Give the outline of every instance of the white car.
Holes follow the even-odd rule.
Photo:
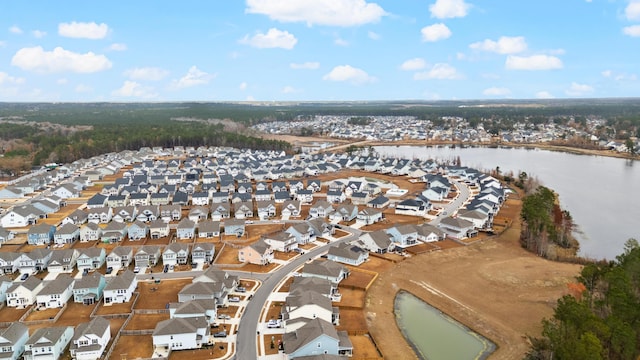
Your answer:
[[[282,323],[281,324],[281,320],[269,320],[267,324],[267,328],[280,328]]]
[[[140,267],[136,266],[136,268],[135,266],[133,272],[136,273],[136,274],[140,272]]]

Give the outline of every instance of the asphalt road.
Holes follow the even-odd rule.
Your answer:
[[[445,206],[443,211],[434,219],[429,222],[429,224],[436,226],[440,223],[441,219],[452,215],[458,210],[460,209],[464,202],[465,202],[469,199],[470,195],[469,187],[465,183],[455,180],[451,180],[458,190],[458,196],[450,203]],[[444,215],[445,211],[447,215]]]
[[[352,234],[338,240],[315,248],[305,253],[281,267],[274,272],[269,274],[260,274],[267,276],[262,281],[261,285],[248,303],[241,317],[236,340],[236,353],[233,359],[253,359],[257,358],[257,330],[261,312],[267,301],[270,294],[275,290],[277,285],[299,267],[309,260],[318,257],[327,251],[329,246],[343,242],[351,241],[357,239],[361,233],[359,230],[345,227],[341,228],[348,231]],[[247,272],[237,273],[243,278],[252,278]],[[258,275],[254,273],[253,276]]]

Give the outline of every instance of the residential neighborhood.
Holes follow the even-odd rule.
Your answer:
[[[173,358],[186,350],[217,349],[219,359],[234,355],[231,344],[240,340],[239,317],[253,305],[265,308],[258,322],[258,340],[266,360],[269,353],[289,359],[304,358],[319,353],[343,357],[357,357],[360,350],[353,342],[356,323],[341,317],[341,306],[352,307],[349,303],[353,289],[365,289],[379,263],[390,263],[416,254],[469,244],[495,232],[494,221],[509,193],[496,178],[471,168],[423,160],[380,157],[373,154],[326,153],[291,155],[280,152],[201,147],[150,148],[109,154],[64,165],[19,181],[29,186],[15,187],[10,204],[0,216],[3,236],[0,245],[0,295],[5,308],[0,308],[0,335],[18,320],[27,327],[11,330],[20,336],[8,339],[15,354],[31,358],[42,350],[55,359],[67,352],[75,359],[94,359],[121,356],[125,342],[144,334],[150,352],[141,356],[149,358]],[[259,285],[260,273],[282,276],[288,290],[276,289],[259,305],[253,297]],[[73,313],[80,318],[73,326],[56,324]],[[291,263],[300,264],[295,271],[284,273],[279,270]],[[43,339],[52,344],[50,350],[38,348]],[[344,296],[341,286],[352,289]]]

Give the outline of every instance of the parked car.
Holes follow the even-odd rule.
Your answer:
[[[25,281],[29,276],[29,274],[28,273],[24,273],[20,278],[21,281]]]
[[[111,274],[113,271],[113,267],[107,267],[106,272],[106,274]]]
[[[169,269],[169,265],[164,265],[163,269],[163,273],[167,273]]]
[[[239,302],[240,300],[240,298],[238,297],[229,297],[228,301],[231,302]]]
[[[226,320],[230,320],[232,318],[228,315],[224,314],[219,314],[218,317],[218,319]]]
[[[244,293],[246,292],[246,288],[244,287],[237,287],[236,290],[237,292]]]
[[[84,276],[88,275],[89,271],[89,268],[84,268],[83,271],[82,276]]]
[[[267,324],[267,328],[280,328],[282,323],[281,320],[269,320]]]
[[[221,332],[217,332],[213,334],[213,337],[216,338],[223,338],[227,336],[227,332],[225,331],[219,331]]]
[[[136,266],[133,271],[135,273],[139,273],[140,271],[140,267]]]

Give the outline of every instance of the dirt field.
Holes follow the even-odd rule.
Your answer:
[[[264,335],[263,338],[265,355],[273,355],[278,354],[279,350],[278,349],[278,345],[279,341],[282,341],[282,334],[277,334],[273,335]],[[271,346],[272,336],[273,338],[274,347],[272,350]]]
[[[91,306],[78,303],[74,303],[73,298],[68,302],[67,307],[60,317],[56,323],[56,326],[74,326],[82,322],[86,322],[90,321],[90,317],[91,313],[96,305]]]
[[[361,333],[367,331],[367,323],[362,311],[362,309],[356,308],[340,308],[340,325],[336,327],[338,331],[339,330],[344,330],[350,332],[357,332]]]
[[[46,320],[55,317],[58,313],[58,312],[62,311],[62,308],[53,308],[49,309],[35,310],[28,315],[25,320],[28,321]]]
[[[228,343],[224,342],[217,342],[211,346],[203,347],[202,349],[194,350],[190,350],[174,351],[169,355],[169,360],[206,360],[220,358],[226,354],[227,350]]]
[[[104,306],[103,302],[99,305],[99,309],[97,310],[96,315],[100,315],[121,314],[127,314],[130,312],[134,297],[133,296],[131,302],[120,304],[115,304],[108,306]]]
[[[153,353],[152,335],[122,335],[119,340],[112,354],[111,358],[115,360],[134,360],[140,358],[150,358]]]
[[[354,348],[354,352],[352,357],[349,359],[365,359],[369,360],[374,359],[383,359],[369,335],[365,334],[366,335],[350,335],[349,338]]]
[[[342,295],[341,301],[337,303],[334,303],[334,306],[345,307],[355,307],[362,308],[364,305],[365,295],[365,291],[362,289],[354,289],[350,287],[341,286],[339,287],[339,291]]]
[[[169,313],[164,313],[162,314],[134,314],[125,329],[128,330],[137,330],[154,329],[158,322],[169,319]]]
[[[266,318],[266,319],[270,320],[271,319],[278,319],[282,309],[282,306],[285,304],[282,302],[272,302],[270,307],[267,309]]]
[[[178,298],[177,294],[181,291],[184,286],[191,283],[191,279],[179,279],[175,280],[164,280],[160,283],[156,284],[153,282],[146,282],[142,281],[138,283],[138,289],[140,296],[135,306],[136,309],[165,309],[167,303],[172,302],[177,302]]]
[[[343,287],[348,288],[365,289],[375,277],[376,275],[375,273],[368,271],[364,271],[354,267],[348,267],[350,272],[349,276],[347,278],[340,282],[340,286]]]
[[[12,322],[17,321],[27,312],[29,308],[22,309],[18,309],[11,307],[4,306],[4,307],[0,309],[0,321],[7,322]]]
[[[493,341],[499,347],[490,358],[501,359],[515,359],[523,357],[529,347],[523,335],[540,335],[542,318],[550,316],[557,299],[567,292],[565,285],[576,277],[582,267],[576,265],[547,261],[523,250],[518,243],[520,228],[518,217],[511,227],[500,236],[468,246],[460,247],[413,256],[397,264],[389,271],[382,273],[367,293],[364,311],[370,332],[381,350],[385,358],[408,358],[413,352],[397,328],[393,311],[393,304],[396,293],[403,289],[410,292]],[[518,202],[509,202],[509,210],[513,214],[519,214]]]

